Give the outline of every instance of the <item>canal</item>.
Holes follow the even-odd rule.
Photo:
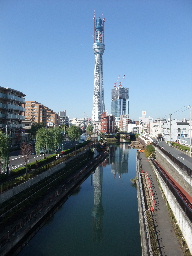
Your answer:
[[[49,221],[32,239],[23,249],[18,256],[109,256],[142,256],[140,242],[139,222],[137,198],[137,192],[130,180],[136,176],[136,149],[129,149],[127,144],[120,144],[120,146],[114,146],[110,147],[110,156],[101,165],[96,168],[95,172],[90,175],[73,194],[62,206]]]

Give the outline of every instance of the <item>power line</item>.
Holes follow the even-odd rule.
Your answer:
[[[184,106],[177,110],[171,113],[173,115],[178,113],[182,113],[190,109],[188,108],[190,107],[189,104],[188,106]],[[169,114],[165,115],[164,118],[165,118],[171,115]]]

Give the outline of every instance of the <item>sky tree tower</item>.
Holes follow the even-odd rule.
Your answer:
[[[104,98],[103,77],[103,63],[102,56],[104,52],[105,48],[104,39],[104,25],[105,19],[101,19],[101,18],[96,19],[95,13],[94,15],[94,42],[93,46],[95,57],[94,79],[94,88],[93,103],[92,120],[96,122],[100,120],[102,113],[105,112]]]

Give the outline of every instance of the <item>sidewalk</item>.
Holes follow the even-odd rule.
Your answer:
[[[162,197],[162,193],[159,187],[159,185],[155,174],[149,161],[146,157],[144,153],[140,153],[140,159],[143,171],[148,172],[148,174],[152,182],[153,187],[153,191],[155,195],[156,204],[155,206],[155,210],[153,214],[155,224],[156,228],[156,234],[158,238],[160,246],[161,251],[163,256],[180,256],[184,255],[181,248],[176,236],[174,232],[174,229],[170,219],[169,213],[167,208],[165,199]]]

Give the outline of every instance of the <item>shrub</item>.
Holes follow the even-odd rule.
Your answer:
[[[188,151],[191,149],[189,147],[175,142],[171,142],[171,145],[178,148],[179,149],[184,151]]]
[[[153,156],[155,152],[155,150],[154,146],[150,144],[151,145],[147,145],[145,151],[146,157]]]

